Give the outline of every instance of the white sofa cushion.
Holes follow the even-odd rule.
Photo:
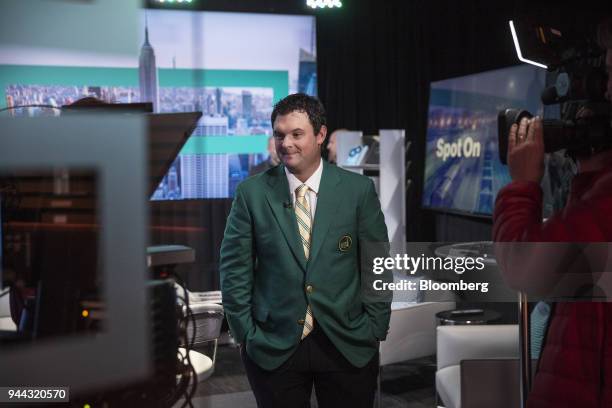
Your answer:
[[[194,350],[190,350],[189,355],[190,360],[193,367],[197,375],[198,382],[202,382],[211,376],[214,370],[214,365],[212,359],[205,355],[201,353]],[[183,358],[186,356],[186,352],[185,348],[179,347],[178,351],[179,355]]]
[[[17,328],[12,319],[13,318],[7,317],[0,317],[0,330],[3,331],[15,331],[18,329]]]
[[[436,342],[436,329],[437,323],[435,314],[440,311],[455,309],[455,302],[441,302],[405,303],[393,302],[388,332],[386,340],[380,343],[380,365],[382,366],[408,360],[434,355]]]
[[[459,408],[461,400],[460,365],[455,365],[446,367],[436,372],[436,389],[446,408]]]
[[[501,358],[519,358],[519,338],[518,325],[465,325],[461,326],[437,326],[437,366],[438,370],[448,366],[459,365],[461,360],[472,359]]]
[[[16,331],[17,328],[12,319],[10,311],[9,294],[5,292],[8,291],[8,288],[4,288],[3,290],[0,290],[0,307],[0,330],[7,331]]]

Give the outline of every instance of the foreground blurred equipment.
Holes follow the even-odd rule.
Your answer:
[[[38,303],[33,317],[34,331],[21,333],[21,341],[15,339],[12,347],[0,347],[0,384],[38,385],[65,384],[70,386],[72,395],[101,389],[117,383],[141,380],[151,375],[149,319],[145,293],[146,271],[143,254],[146,240],[146,189],[144,184],[146,164],[145,142],[146,134],[142,117],[105,118],[88,116],[57,118],[0,118],[0,161],[7,171],[24,172],[42,168],[94,168],[99,181],[100,215],[104,227],[99,233],[100,241],[108,244],[96,246],[99,262],[74,277],[69,270],[89,260],[74,254],[63,259],[71,268],[50,268],[36,258],[42,269],[21,275],[14,269],[13,279],[25,278],[38,292]],[[93,335],[71,330],[84,318],[78,284],[96,282],[104,286],[105,324]],[[14,256],[4,251],[3,262],[15,261]],[[49,333],[52,337],[38,342],[37,327],[42,337]],[[51,333],[62,328],[70,330],[63,333]],[[115,353],[121,343],[123,353]],[[3,266],[3,276],[10,269]],[[3,228],[11,222],[4,222]]]
[[[133,114],[132,105],[109,108],[104,103],[57,118],[9,118],[3,126],[0,158],[15,185],[18,199],[9,212],[3,213],[2,234],[3,241],[2,283],[11,287],[11,295],[24,297],[17,321],[23,322],[16,333],[0,332],[0,344],[13,346],[0,348],[1,383],[25,385],[65,384],[70,387],[70,401],[121,406],[129,405],[168,406],[183,396],[188,402],[197,384],[191,361],[187,358],[177,359],[179,336],[187,339],[187,316],[177,298],[173,282],[161,277],[148,281],[144,257],[147,227],[146,199],[159,183],[176,154],[191,132],[201,113],[161,114]],[[161,264],[158,254],[149,255],[149,266]],[[181,250],[178,258],[193,258],[193,250]],[[169,261],[177,262],[176,250]],[[45,166],[52,170],[36,171]],[[190,341],[183,342],[190,349]],[[41,364],[48,368],[38,370]],[[147,180],[147,167],[151,177]]]

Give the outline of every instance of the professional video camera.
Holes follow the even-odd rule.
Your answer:
[[[600,48],[596,42],[594,30],[590,33],[568,30],[562,30],[549,26],[534,24],[529,21],[518,22],[509,21],[510,27],[519,60],[538,66],[556,74],[556,83],[542,90],[541,98],[543,105],[561,104],[561,119],[543,119],[545,153],[551,153],[565,148],[570,157],[589,155],[612,147],[611,105],[605,98],[607,79],[605,68],[605,51]],[[523,117],[531,118],[533,115],[529,111],[518,109],[506,109],[498,113],[498,138],[500,159],[503,164],[507,163],[508,136],[512,124],[520,122]]]

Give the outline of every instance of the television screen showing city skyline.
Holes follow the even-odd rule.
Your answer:
[[[203,115],[193,133],[152,196],[152,200],[227,198],[233,197],[236,186],[268,158],[267,146],[271,131],[270,116],[274,103],[290,93],[301,92],[317,95],[315,17],[304,16],[162,10],[142,11],[140,24],[142,29],[140,54],[130,59],[56,50],[25,55],[7,53],[0,57],[0,96],[7,106],[38,105],[63,106],[89,95],[111,103],[152,102],[155,112],[177,112],[202,111]],[[12,111],[14,115],[41,115],[58,114],[56,110],[32,107]]]

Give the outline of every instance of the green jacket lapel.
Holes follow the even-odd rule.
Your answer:
[[[310,258],[315,260],[336,212],[339,202],[337,193],[338,193],[336,185],[340,183],[340,177],[335,166],[331,165],[324,160],[323,162],[324,166],[317,198],[316,213],[315,212]]]
[[[273,172],[267,173],[268,183],[266,194],[267,200],[270,206],[282,232],[301,268],[306,272],[306,260],[303,247],[299,238],[297,223],[293,207],[286,207],[287,203],[291,203],[291,198],[289,194],[289,187],[283,165],[276,168]]]

